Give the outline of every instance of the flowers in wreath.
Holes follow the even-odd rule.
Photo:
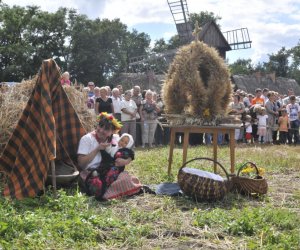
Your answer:
[[[96,121],[99,122],[103,119],[105,119],[112,124],[113,124],[113,125],[118,132],[122,127],[123,126],[113,115],[109,114],[106,112],[101,112],[98,116],[97,114]]]

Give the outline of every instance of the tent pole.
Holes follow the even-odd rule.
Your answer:
[[[56,198],[56,180],[55,165],[55,161],[53,160],[50,161],[51,165],[52,177],[52,182],[53,190],[54,198]]]

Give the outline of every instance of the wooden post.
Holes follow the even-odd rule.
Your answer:
[[[51,166],[52,178],[52,182],[53,190],[54,198],[58,197],[56,195],[56,180],[55,165],[55,161],[53,160],[50,161]]]
[[[184,129],[184,134],[183,149],[183,161],[182,165],[183,164],[186,162],[187,156],[187,151],[189,143],[189,131],[188,129]]]
[[[231,175],[234,175],[235,171],[235,137],[234,139],[235,132],[234,130],[230,130],[230,135],[229,133],[230,139],[230,157],[231,167],[230,169]]]
[[[216,175],[217,171],[217,164],[215,163],[218,159],[217,152],[218,146],[217,144],[218,132],[219,131],[215,130],[213,132],[213,158],[215,162],[214,163],[214,172]]]
[[[169,160],[168,169],[168,175],[172,174],[171,173],[171,168],[173,157],[173,153],[175,141],[175,128],[172,128],[171,126],[170,131],[170,144],[169,157],[168,162]]]

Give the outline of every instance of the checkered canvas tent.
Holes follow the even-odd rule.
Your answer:
[[[50,161],[56,159],[70,159],[76,162],[76,156],[77,148],[80,138],[85,134],[85,130],[82,125],[60,82],[60,71],[54,60],[50,59],[43,61],[34,89],[26,106],[11,137],[8,142],[0,159],[0,172],[4,172],[6,179],[6,184],[3,192],[5,196],[9,196],[13,198],[21,199],[25,197],[35,197],[39,191],[43,189],[44,183],[47,177]]]

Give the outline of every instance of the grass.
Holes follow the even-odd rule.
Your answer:
[[[236,150],[236,167],[249,160],[266,169],[265,177],[268,179],[269,189],[268,195],[256,198],[230,193],[222,201],[197,203],[187,197],[178,197],[156,196],[149,194],[145,194],[126,199],[116,200],[101,203],[80,193],[77,187],[59,190],[58,197],[54,200],[50,187],[45,194],[38,198],[19,201],[13,201],[0,197],[0,249],[180,249],[300,249],[300,233],[299,229],[300,221],[300,173],[299,166],[300,158],[299,147],[277,146],[263,147],[245,147],[239,146]],[[167,176],[168,154],[168,146],[149,150],[136,149],[136,159],[128,167],[128,171],[137,176],[145,184],[157,184],[163,182],[176,182],[178,170],[182,162],[182,148],[175,148],[173,157],[172,176]],[[212,147],[201,146],[189,148],[187,159],[204,156],[212,157]],[[218,159],[226,169],[230,168],[229,147],[220,147]],[[211,166],[207,165],[199,167],[211,170]],[[191,167],[197,167],[196,163]]]

